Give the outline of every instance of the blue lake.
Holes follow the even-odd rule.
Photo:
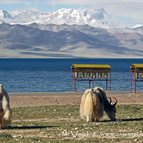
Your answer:
[[[111,70],[112,78],[111,84],[112,88],[112,91],[130,91],[130,65],[136,63],[143,63],[143,59],[0,59],[0,82],[4,84],[8,92],[62,92],[71,91],[71,65],[76,63],[79,64],[79,63],[86,64],[84,63],[93,64],[110,64],[112,68]],[[79,90],[84,90],[89,87],[87,82],[79,82],[77,86]],[[143,87],[143,83],[141,83],[143,82],[137,83],[137,89],[142,91]],[[95,82],[95,86],[105,86],[105,83],[101,82]]]

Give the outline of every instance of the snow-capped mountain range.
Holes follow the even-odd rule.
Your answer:
[[[68,9],[62,8],[64,9],[60,9],[54,12],[41,13],[38,11],[33,9],[25,11],[19,12],[17,11],[10,13],[4,10],[0,10],[0,19],[8,23],[13,24],[28,24],[32,23],[43,24],[53,24],[60,25],[65,24],[72,25],[76,24],[77,25],[89,25],[93,27],[104,28],[118,28],[122,26],[110,15],[102,8],[100,9],[82,10],[74,9]]]
[[[71,58],[75,57],[98,58],[143,58],[143,25],[138,25],[132,28],[127,28],[123,26],[118,22],[109,14],[103,9],[82,10],[72,9],[60,9],[56,11],[48,13],[41,13],[36,10],[29,10],[20,12],[16,11],[10,13],[4,10],[0,10],[0,57],[34,58],[41,58],[66,57]]]

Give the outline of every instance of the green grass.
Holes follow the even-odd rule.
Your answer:
[[[37,142],[44,143],[48,142],[55,143],[62,142],[66,143],[68,142],[75,143],[79,142],[86,143],[90,142],[99,143],[116,143],[114,142],[123,143],[135,143],[133,142],[142,143],[143,141],[143,105],[117,105],[117,122],[112,122],[107,118],[106,113],[103,119],[99,122],[93,122],[87,123],[81,120],[79,116],[79,106],[75,105],[66,105],[62,106],[60,105],[58,106],[54,106],[34,107],[12,108],[13,117],[12,124],[12,128],[7,130],[1,130],[0,137],[0,143],[39,143]]]

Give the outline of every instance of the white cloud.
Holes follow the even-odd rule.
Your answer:
[[[36,3],[34,2],[38,3],[41,1],[39,0],[0,0],[0,4],[13,4],[18,3],[25,4],[30,3],[28,4]],[[43,1],[45,0],[40,0]]]
[[[11,0],[13,1],[9,0],[0,0],[0,4],[4,4],[11,3],[17,3],[19,1],[17,0]]]

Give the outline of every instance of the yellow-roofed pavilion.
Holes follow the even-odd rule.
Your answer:
[[[131,80],[131,91],[132,93],[134,89],[135,94],[137,90],[137,82],[143,82],[143,64],[133,64],[130,66]]]
[[[91,88],[91,83],[93,84],[94,80],[95,82],[98,81],[105,81],[106,85],[106,90],[109,89],[111,90],[111,66],[107,64],[73,64],[71,68],[72,70],[72,83],[74,84],[72,84],[74,88],[74,91],[77,91],[76,82],[79,81],[88,81],[89,83],[89,88]]]

